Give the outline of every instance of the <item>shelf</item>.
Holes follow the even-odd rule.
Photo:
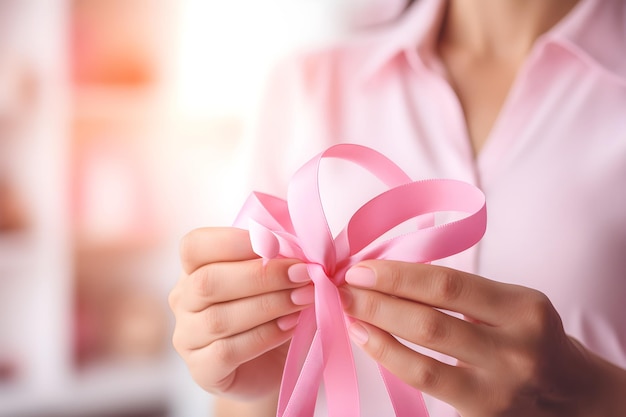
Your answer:
[[[81,86],[74,89],[73,98],[74,119],[79,122],[118,122],[122,121],[133,122],[154,118],[155,113],[159,111],[163,101],[157,88],[153,86],[120,86],[98,85],[90,85],[88,86]]]
[[[90,366],[78,372],[66,383],[62,384],[62,389],[56,387],[34,390],[30,387],[23,387],[19,385],[0,386],[0,417],[64,416],[73,417],[101,416],[104,410],[111,415],[122,415],[159,409],[166,410],[171,399],[172,392],[171,379],[172,367],[167,359],[111,363],[103,363]]]
[[[177,2],[127,1],[13,1],[0,17],[3,44],[0,52],[15,51],[15,65],[28,64],[34,78],[22,80],[10,67],[8,75],[18,86],[9,85],[5,117],[25,117],[0,135],[0,229],[0,417],[160,417],[168,415],[177,393],[173,375],[166,297],[177,256],[167,247],[169,235],[167,204],[161,204],[161,176],[166,174],[169,158],[159,159],[167,118],[169,81],[163,78],[171,51],[164,42],[174,38],[171,10],[178,10]]]
[[[0,280],[7,278],[17,272],[21,271],[27,266],[32,264],[32,254],[34,242],[31,235],[25,232],[2,232],[0,235]]]

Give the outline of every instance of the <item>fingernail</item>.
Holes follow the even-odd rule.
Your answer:
[[[345,276],[345,280],[350,284],[361,287],[373,287],[376,281],[376,277],[373,270],[369,268],[356,266],[348,270]]]
[[[365,328],[365,327],[358,323],[354,322],[349,326],[348,331],[351,338],[354,342],[360,345],[364,345],[369,340],[369,334]]]
[[[307,265],[303,263],[299,263],[293,265],[289,267],[287,272],[289,280],[294,283],[302,283],[310,281],[311,279],[308,273]]]
[[[289,330],[293,328],[298,324],[299,318],[299,313],[294,313],[289,315],[278,318],[276,322],[278,327],[282,330],[285,331]]]
[[[314,288],[311,284],[303,287],[297,288],[292,291],[290,297],[293,303],[297,305],[306,305],[314,303]]]
[[[344,309],[349,307],[352,303],[352,294],[348,288],[343,287],[339,287],[338,289],[340,298]]]

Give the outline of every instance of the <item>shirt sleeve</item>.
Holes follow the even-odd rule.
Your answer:
[[[316,51],[302,51],[292,55],[278,63],[270,73],[257,106],[245,126],[241,154],[241,172],[246,179],[244,187],[249,191],[258,191],[285,198],[289,180],[296,170],[312,157],[337,140],[328,130],[332,123],[330,109],[333,59],[328,50],[321,49]]]

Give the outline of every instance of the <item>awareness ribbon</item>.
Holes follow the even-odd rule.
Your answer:
[[[486,210],[484,194],[474,186],[460,181],[444,179],[414,181],[391,160],[370,148],[353,144],[340,144],[331,147],[316,156],[299,169],[289,183],[287,200],[254,191],[245,203],[235,222],[235,226],[249,229],[253,251],[266,260],[276,258],[295,258],[305,262],[315,289],[315,304],[302,311],[288,351],[278,403],[278,417],[312,417],[320,384],[323,377],[329,417],[360,417],[360,409],[356,371],[346,324],[348,319],[343,311],[337,287],[343,283],[346,270],[361,260],[380,259],[425,263],[452,255],[471,247],[481,239],[486,227]],[[320,162],[325,158],[336,158],[353,162],[376,176],[390,188],[367,202],[355,212],[344,229],[335,237],[331,234],[322,205],[319,184]],[[380,371],[395,413],[397,417],[428,417],[421,393],[403,382],[380,365]],[[403,222],[416,218],[417,230],[379,242],[374,240]],[[434,224],[434,212],[463,212],[462,219],[439,225]]]

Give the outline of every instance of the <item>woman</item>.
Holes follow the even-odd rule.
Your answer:
[[[626,292],[626,27],[626,4],[619,0],[417,0],[396,24],[361,40],[311,53],[282,67],[260,119],[255,189],[277,194],[284,193],[289,176],[306,160],[335,142],[356,142],[382,151],[416,179],[436,177],[461,179],[479,186],[487,194],[488,229],[479,246],[433,265],[368,260],[348,271],[342,295],[345,312],[356,320],[349,330],[352,340],[367,354],[409,384],[426,393],[430,414],[435,417],[546,416],[622,416],[626,407],[626,318],[620,306]],[[219,396],[223,415],[273,415],[285,355],[298,312],[313,303],[311,287],[303,265],[294,260],[271,260],[266,266],[252,253],[246,231],[227,229],[197,229],[183,239],[181,253],[184,273],[171,294],[171,305],[177,319],[174,344],[202,388]],[[391,415],[384,404],[385,393],[375,382],[363,400],[365,416]],[[390,334],[431,350],[432,355],[405,347]],[[342,210],[332,208],[334,219],[346,218]]]

